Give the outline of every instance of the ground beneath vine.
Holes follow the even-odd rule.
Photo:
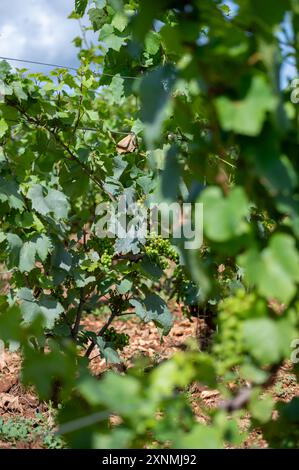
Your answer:
[[[19,354],[6,351],[0,360],[0,448],[59,448],[63,446],[61,440],[54,435],[55,427],[55,412],[49,403],[41,403],[31,389],[25,389],[20,383],[21,363]],[[120,321],[116,321],[114,325],[117,331],[129,334],[131,343],[121,353],[124,362],[120,372],[122,373],[134,363],[135,359],[141,356],[148,358],[152,363],[156,364],[171,356],[177,351],[185,349],[188,343],[197,341],[202,326],[196,318],[190,320],[183,316],[178,309],[174,315],[174,325],[169,335],[162,342],[157,328],[151,323],[144,325],[135,317],[128,316]],[[198,421],[203,422],[207,419],[202,411],[202,404],[209,408],[218,407],[223,399],[217,391],[208,389],[198,384],[193,384],[189,391],[189,396]],[[278,400],[283,400],[287,401],[299,394],[299,387],[296,382],[296,378],[291,372],[290,364],[285,364],[278,373],[275,383],[271,386],[270,393]],[[260,430],[256,429],[250,433],[248,438],[241,447],[267,447]],[[107,370],[107,366],[96,350],[92,353],[90,366],[93,373],[98,375]],[[97,332],[101,327],[104,320],[103,316],[90,316],[85,321],[85,328]],[[241,419],[240,426],[244,431],[248,428],[249,421],[246,416]]]

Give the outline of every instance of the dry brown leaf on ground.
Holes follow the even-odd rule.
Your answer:
[[[6,364],[5,357],[4,359],[4,355],[5,354],[1,353],[1,349],[0,351],[0,371],[5,368]]]
[[[0,393],[5,393],[9,391],[18,381],[18,376],[14,375],[6,375],[8,376],[0,377]]]
[[[9,394],[5,393],[1,393],[0,396],[0,408],[1,408],[6,411],[16,411],[20,412],[22,411],[22,407],[19,402],[19,398],[17,396],[13,396]]]
[[[202,391],[200,395],[202,399],[208,399],[219,395],[221,393],[217,390],[204,390],[206,391]]]

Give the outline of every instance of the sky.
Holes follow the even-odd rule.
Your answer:
[[[38,61],[56,63],[60,65],[76,66],[78,64],[76,56],[77,51],[72,43],[72,39],[76,36],[80,35],[80,27],[77,20],[66,19],[74,7],[74,0],[0,0],[0,56],[13,57]],[[14,63],[19,67],[26,67],[35,71],[39,70],[45,72],[47,68],[40,66],[32,66]]]
[[[78,21],[67,19],[74,6],[74,0],[0,0],[0,56],[12,57],[52,63],[73,67],[79,65],[76,57],[77,51],[72,42],[74,37],[80,35],[80,27]],[[286,86],[288,82],[288,78],[293,78],[296,73],[294,67],[285,63],[281,74],[282,86]],[[46,72],[49,68],[39,65],[37,66],[21,64],[11,62],[11,64],[21,67],[25,67],[33,71],[41,71]],[[231,7],[233,13],[235,10],[234,3],[230,0],[225,0]]]

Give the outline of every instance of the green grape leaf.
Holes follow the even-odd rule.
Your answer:
[[[9,264],[12,268],[19,265],[19,259],[21,247],[23,246],[23,243],[21,239],[18,235],[11,233],[7,233],[7,236],[6,236],[8,244],[9,258]]]
[[[20,250],[19,268],[21,272],[30,272],[35,266],[36,258],[37,254],[41,260],[41,261],[45,261],[52,248],[51,240],[45,235],[43,234],[31,240],[24,243]]]
[[[213,241],[218,242],[223,242],[228,241],[233,238],[244,234],[249,231],[249,225],[246,220],[246,218],[249,214],[249,204],[244,191],[241,187],[234,187],[225,199],[220,188],[216,187],[210,187],[202,191],[199,201],[203,204],[204,230],[207,237]]]
[[[0,312],[0,321],[1,341],[14,341],[18,342],[25,338],[22,330],[20,326],[22,322],[22,316],[19,308],[15,305],[8,308],[6,301],[1,305]]]
[[[59,345],[52,342],[50,349],[46,353],[42,353],[31,347],[26,347],[22,373],[22,378],[25,384],[34,384],[38,393],[42,400],[49,400],[53,395],[53,388],[58,379],[66,393],[71,390],[74,385],[74,379],[76,375],[76,360],[74,350],[69,347],[66,354],[65,350],[60,350]]]
[[[221,124],[224,130],[229,131],[233,131],[237,133],[252,136],[258,135],[261,131],[267,112],[274,110],[276,104],[276,100],[273,95],[269,86],[263,77],[259,76],[255,76],[252,80],[250,88],[246,96],[243,100],[236,101],[232,101],[224,95],[216,99],[216,106]]]
[[[45,324],[46,328],[51,329],[54,327],[55,322],[64,311],[64,309],[62,305],[53,297],[49,295],[42,295],[38,302],[38,305],[45,319]]]
[[[121,12],[119,10],[114,16],[111,23],[114,28],[121,32],[125,29],[128,23],[128,17]]]
[[[209,426],[202,424],[196,424],[189,433],[183,433],[178,432],[175,438],[174,445],[175,448],[186,449],[217,449],[222,447],[222,442],[221,429],[215,427]]]
[[[44,189],[40,184],[35,184],[28,190],[28,196],[32,203],[32,207],[38,212],[43,215],[46,215],[50,213],[53,213],[56,219],[67,218],[70,207],[66,196],[61,192],[57,190],[52,189],[48,189],[46,197],[44,194]]]
[[[52,243],[49,237],[48,237],[44,234],[40,234],[35,241],[36,251],[41,261],[45,261],[49,253],[51,252],[52,248]]]
[[[57,190],[51,189],[50,188],[46,197],[45,196],[45,201],[46,203],[49,208],[50,212],[53,212],[55,217],[58,219],[65,218],[67,218],[70,207],[66,196],[61,192]]]
[[[78,389],[86,401],[94,405],[98,404],[106,407],[110,410],[121,415],[128,416],[136,424],[134,417],[135,415],[134,410],[142,410],[143,416],[148,416],[153,412],[153,408],[150,403],[146,404],[144,400],[141,396],[142,392],[142,388],[140,383],[136,378],[127,375],[122,377],[118,374],[114,374],[108,371],[103,378],[103,381],[96,381],[89,377],[79,383]]]
[[[153,31],[149,31],[145,39],[145,49],[150,55],[154,55],[159,51],[160,45],[160,35],[157,33]]]
[[[140,272],[149,278],[155,280],[155,281],[159,280],[162,276],[163,275],[163,271],[160,266],[152,262],[152,260],[147,256],[146,255],[138,265],[138,270],[139,268]]]
[[[119,106],[122,102],[122,100],[124,93],[124,79],[119,76],[120,75],[116,75],[112,78],[109,90],[111,93],[111,98],[110,100],[111,104],[116,104],[116,102]],[[115,174],[114,177],[115,179]]]
[[[281,351],[279,346],[280,340],[279,341],[280,332],[275,321],[267,318],[257,318],[253,319],[245,320],[243,327],[243,335],[246,347],[254,359],[256,359],[261,366],[277,363],[281,358]]]
[[[1,118],[0,121],[0,138],[2,138],[4,136],[8,129],[8,125],[7,124],[3,118]]]
[[[260,384],[264,383],[267,379],[268,377],[268,373],[251,364],[245,364],[240,367],[240,376],[244,379],[251,382],[256,384]]]
[[[30,241],[24,243],[20,251],[20,255],[19,268],[21,272],[30,272],[33,268],[34,270],[35,264],[36,246],[34,242]]]
[[[125,429],[113,429],[109,435],[103,433],[99,433],[94,436],[94,449],[128,449],[132,443],[134,438],[135,434],[133,430]]]
[[[273,0],[264,0],[261,2],[258,0],[253,0],[250,2],[250,6],[253,12],[260,20],[264,21],[267,26],[272,25],[278,24],[282,21],[285,14],[286,9],[288,9],[289,5],[289,0],[282,0],[276,3],[273,9]]]
[[[168,334],[173,324],[173,318],[164,300],[157,295],[152,293],[145,296],[145,298],[141,301],[134,299],[130,300],[130,304],[135,307],[136,313],[138,317],[146,323],[152,321],[156,324],[156,326],[162,329],[164,335]]]
[[[13,181],[7,181],[3,179],[5,178],[0,177],[0,200],[1,202],[8,201],[9,206],[13,209],[22,210],[24,209],[24,204],[23,199],[19,192],[17,184]]]
[[[31,290],[27,288],[21,288],[18,292],[17,297],[21,303],[20,304],[21,311],[23,318],[26,323],[31,323],[38,315],[42,315],[44,319],[44,324],[47,329],[52,329],[56,321],[64,310],[62,306],[56,299],[49,295],[45,295],[43,294],[39,300],[35,299]]]
[[[272,414],[274,406],[274,402],[272,397],[268,395],[264,396],[261,399],[259,389],[256,394],[252,397],[249,403],[248,408],[252,416],[261,423],[265,423],[271,419]]]
[[[14,81],[16,82],[13,82],[12,86],[14,93],[20,102],[22,100],[27,100],[27,95],[24,91],[22,85],[22,83],[20,82]]]
[[[100,29],[99,34],[99,41],[101,41],[105,44],[108,49],[112,49],[116,51],[119,51],[121,47],[124,43],[124,38],[119,36],[114,33],[115,30],[111,24],[104,24],[104,26]]]
[[[115,350],[109,346],[107,344],[102,337],[97,337],[96,340],[97,345],[99,348],[100,352],[104,358],[105,358],[108,363],[120,364],[122,362],[116,350]]]
[[[162,174],[161,191],[165,199],[176,201],[179,189],[180,173],[180,168],[178,160],[177,152],[177,148],[175,146],[171,146],[167,153],[165,162],[165,166]],[[171,181],[171,184],[168,183]]]
[[[88,0],[75,0],[75,11],[78,15],[83,16],[87,7],[88,3]]]
[[[52,265],[57,268],[61,269],[67,272],[71,270],[73,263],[73,258],[71,254],[67,251],[61,243],[56,243],[54,246],[54,250],[52,260]]]
[[[128,279],[123,279],[117,287],[118,292],[122,295],[126,294],[128,292],[132,289],[133,283],[133,282]]]
[[[96,281],[96,277],[94,276],[87,276],[83,273],[81,273],[75,272],[74,275],[75,282],[77,287],[81,288],[86,286]]]
[[[44,215],[48,214],[50,212],[49,208],[45,202],[45,200],[43,192],[43,188],[40,184],[35,184],[29,189],[28,194],[29,199],[32,201],[32,205],[33,209],[34,209],[41,214]]]
[[[140,95],[142,107],[141,112],[141,118],[145,125],[144,135],[148,146],[151,147],[156,139],[160,136],[162,124],[166,114],[166,107],[169,101],[171,91],[175,83],[176,77],[174,69],[170,66],[166,66],[157,68],[146,75],[142,80],[140,86]]]
[[[280,413],[284,419],[291,423],[296,423],[298,426],[299,420],[299,397],[294,397],[287,403],[280,403],[279,410]]]
[[[245,278],[250,285],[256,285],[259,293],[267,298],[274,298],[284,303],[289,303],[296,292],[296,286],[299,281],[299,256],[295,245],[295,241],[290,235],[282,234],[276,234],[271,237],[269,245],[260,253],[255,249],[248,250],[245,254],[239,256],[238,262],[245,269]]]

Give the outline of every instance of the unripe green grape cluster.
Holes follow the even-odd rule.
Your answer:
[[[240,364],[244,355],[243,320],[247,317],[249,312],[253,307],[255,300],[254,296],[246,294],[245,291],[239,290],[234,297],[225,298],[219,305],[219,311],[217,321],[219,332],[217,336],[217,340],[213,348],[219,361],[218,365],[221,373],[223,373]]]
[[[100,261],[103,268],[107,268],[107,269],[111,267],[112,265],[113,256],[109,254],[105,251],[101,256]]]
[[[102,252],[108,252],[106,253],[112,254],[114,253],[113,240],[107,237],[103,238],[96,237],[92,237],[88,242],[89,246],[90,247],[100,254],[104,253]]]
[[[196,288],[195,284],[189,279],[187,277],[182,266],[177,266],[174,271],[173,276],[174,293],[178,301],[180,301],[185,302],[187,297],[190,293],[190,291]]]
[[[148,239],[145,247],[146,254],[157,264],[164,270],[168,268],[169,265],[167,260],[170,260],[176,263],[180,262],[179,261],[179,255],[175,249],[171,245],[169,239],[163,238],[159,236],[155,236]]]
[[[187,278],[182,267],[183,266],[177,266],[174,271],[173,275],[175,279],[176,284],[180,286],[183,290],[187,288],[190,282],[189,278],[188,280]]]
[[[94,238],[92,244],[93,248],[99,253],[100,257],[100,263],[103,269],[109,269],[112,265],[112,263],[114,252],[113,244],[111,243],[111,239],[110,239],[106,237],[104,238]]]
[[[110,343],[112,343],[114,348],[116,349],[123,350],[125,346],[129,345],[129,337],[130,336],[125,333],[117,333],[115,329],[112,326],[111,328],[107,329],[104,334],[103,336],[104,340]]]
[[[103,238],[99,238],[97,243],[97,247],[100,252],[104,251],[108,252],[112,254],[113,252],[113,244],[111,243],[111,239],[110,239],[107,237]]]

